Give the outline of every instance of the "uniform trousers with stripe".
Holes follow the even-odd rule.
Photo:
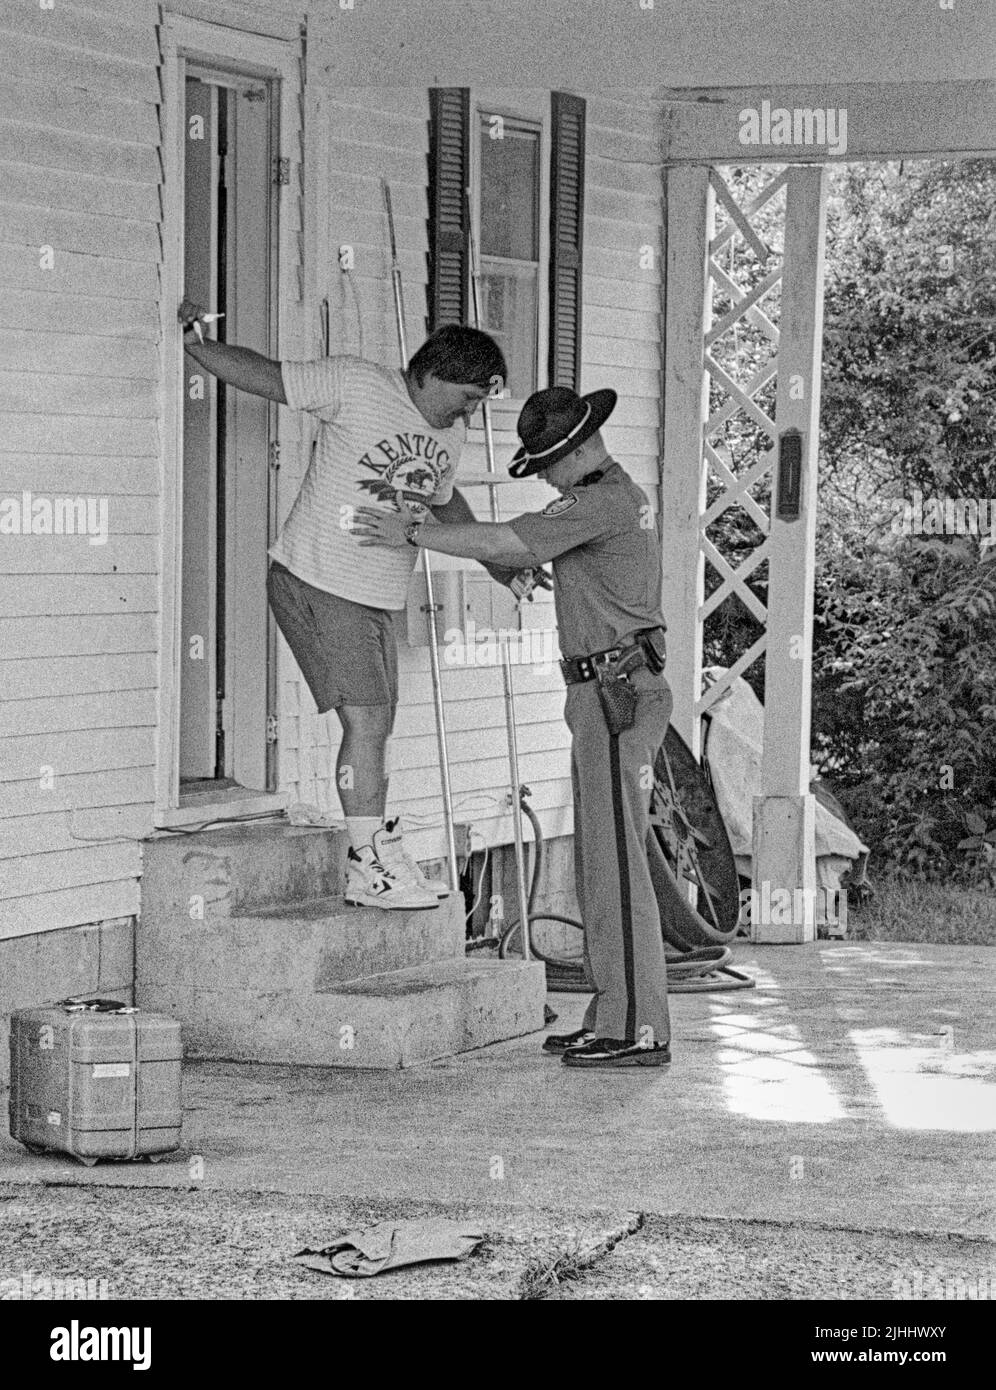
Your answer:
[[[584,931],[585,970],[595,990],[581,1025],[599,1037],[666,1044],[670,1039],[665,956],[658,905],[649,869],[646,850],[653,765],[668,728],[673,701],[665,677],[640,668],[631,678],[640,692],[634,726],[613,738],[609,733],[595,681],[569,685],[564,717],[572,734],[575,878]]]

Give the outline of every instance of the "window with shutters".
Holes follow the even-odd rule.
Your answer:
[[[512,399],[522,400],[537,388],[541,236],[540,228],[541,134],[539,126],[481,112],[478,125],[479,153],[479,199],[481,294],[482,326],[501,346],[509,367],[508,390]]]
[[[480,270],[482,327],[499,341],[511,369],[505,396],[520,404],[532,391],[551,385],[579,386],[581,370],[585,138],[585,100],[567,92],[517,89],[473,91],[467,88],[431,88],[428,156],[429,238],[427,301],[429,331],[449,322],[472,323],[470,229],[473,225]]]

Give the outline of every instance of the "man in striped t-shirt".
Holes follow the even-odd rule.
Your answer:
[[[376,551],[360,546],[351,529],[356,509],[372,502],[396,507],[399,493],[414,513],[446,523],[473,523],[472,510],[453,484],[470,417],[482,399],[502,387],[508,370],[497,343],[480,331],[452,324],[431,335],[402,372],[350,355],[304,362],[277,362],[238,346],[203,340],[193,325],[204,320],[201,308],[185,299],[179,311],[186,349],[195,360],[227,384],[314,414],[320,423],[315,453],[284,527],[270,551],[269,596],[274,615],[322,713],[334,708],[344,731],[337,764],[338,784],[350,840],[347,901],[394,908],[435,907],[446,889],[430,883],[404,849],[397,817],[385,821],[387,786],[385,754],[397,707],[397,652],[391,612],[403,609],[417,551]],[[489,566],[498,581],[510,585],[516,572]]]

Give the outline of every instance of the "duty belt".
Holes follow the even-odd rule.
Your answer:
[[[562,659],[559,664],[566,684],[582,683],[596,679],[600,668],[629,656],[639,649],[643,659],[630,669],[637,669],[648,664],[645,639],[638,633],[636,641],[625,646],[618,646],[583,656]]]

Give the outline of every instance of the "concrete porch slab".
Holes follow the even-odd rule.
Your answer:
[[[994,1231],[991,1167],[995,1126],[992,953],[985,948],[822,942],[807,946],[739,947],[736,964],[759,978],[757,990],[721,995],[674,996],[674,1064],[669,1073],[648,1069],[594,1075],[570,1071],[540,1051],[536,1034],[403,1072],[350,1072],[337,1069],[197,1063],[185,1067],[184,1149],[158,1166],[102,1165],[87,1171],[70,1161],[32,1157],[9,1138],[0,1143],[0,1181],[21,1185],[68,1181],[86,1188],[119,1186],[322,1195],[388,1204],[407,1200],[536,1209],[607,1210],[816,1228],[992,1238]],[[550,995],[560,1030],[578,1026],[583,997]]]

